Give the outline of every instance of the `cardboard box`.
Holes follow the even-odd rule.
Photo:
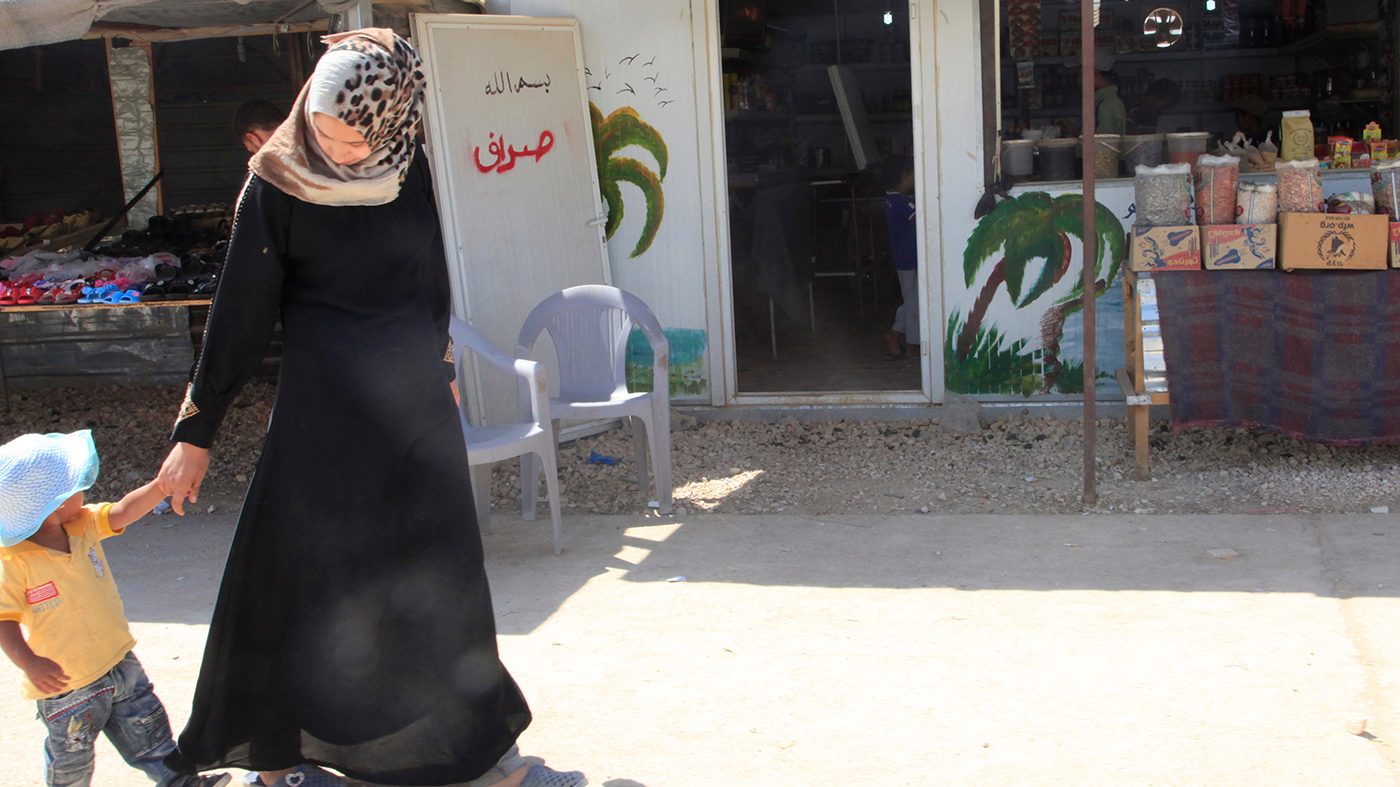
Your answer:
[[[1193,225],[1164,227],[1133,227],[1131,234],[1130,268],[1137,272],[1152,271],[1195,270],[1201,269],[1200,240],[1199,227]]]
[[[1300,213],[1279,213],[1278,264],[1285,270],[1310,269],[1385,269],[1387,265],[1387,243],[1389,235],[1389,221],[1386,215]]]
[[[1400,223],[1394,222],[1389,224],[1389,257],[1390,267],[1395,268],[1400,268]]]
[[[1203,227],[1203,266],[1209,270],[1241,270],[1272,269],[1276,267],[1277,225],[1208,225]]]

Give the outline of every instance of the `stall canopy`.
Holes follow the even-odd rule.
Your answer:
[[[77,39],[119,28],[132,30],[222,27],[236,28],[316,22],[355,6],[358,0],[0,0],[0,49],[13,49],[50,44]]]

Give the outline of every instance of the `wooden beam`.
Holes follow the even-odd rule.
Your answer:
[[[83,39],[120,38],[140,43],[150,43],[228,37],[323,31],[328,30],[328,20],[318,20],[314,22],[185,28],[163,28],[150,26],[95,22]]]

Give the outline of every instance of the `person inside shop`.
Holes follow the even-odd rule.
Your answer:
[[[1232,104],[1237,129],[1242,132],[1250,143],[1256,146],[1263,144],[1271,131],[1277,128],[1278,123],[1269,123],[1267,119],[1270,113],[1267,103],[1258,94],[1250,94],[1240,98]],[[1275,143],[1279,142],[1277,132],[1273,137]]]
[[[1180,102],[1181,89],[1178,83],[1171,79],[1161,78],[1152,82],[1138,100],[1137,105],[1127,119],[1128,133],[1141,134],[1165,133],[1159,128],[1162,118]]]
[[[1124,103],[1118,94],[1118,87],[1112,72],[1116,60],[1111,52],[1097,48],[1095,53],[1093,78],[1096,134],[1126,134],[1127,113]],[[1068,119],[1062,118],[1055,122],[1070,136],[1080,135],[1082,131],[1080,125]],[[1074,70],[1082,66],[1079,58],[1071,58],[1065,64]]]
[[[919,310],[916,286],[917,278],[917,244],[914,201],[915,179],[914,162],[911,156],[896,153],[886,160],[884,170],[891,188],[886,193],[887,219],[892,257],[900,285],[902,304],[897,308],[894,323],[886,337],[888,358],[901,359],[907,356],[905,344],[916,348],[920,345]]]
[[[250,154],[257,153],[271,137],[273,133],[287,117],[287,113],[268,101],[257,99],[242,103],[234,115],[234,130],[239,139]]]
[[[195,375],[176,416],[171,450],[158,476],[177,514],[198,500],[220,424],[264,357],[278,321],[285,331],[278,394],[260,458],[233,539],[186,728],[165,763],[180,774],[233,766],[258,773],[252,783],[266,787],[340,787],[346,778],[381,785],[475,784],[502,787],[583,787],[586,776],[526,762],[515,743],[532,719],[526,700],[500,658],[460,416],[450,333],[451,284],[426,153],[414,138],[424,114],[424,63],[411,45],[388,29],[368,28],[323,38],[328,46],[286,120],[252,158]]]

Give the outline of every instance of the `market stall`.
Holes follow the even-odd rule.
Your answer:
[[[1400,442],[1400,346],[1394,331],[1400,312],[1400,214],[1400,162],[1376,156],[1361,173],[1351,166],[1332,169],[1358,175],[1329,190],[1323,176],[1328,161],[1316,159],[1311,124],[1303,124],[1288,136],[1270,171],[1241,174],[1241,157],[1205,154],[1176,164],[1135,168],[1135,221],[1129,233],[1130,263],[1124,281],[1126,366],[1117,379],[1129,403],[1140,480],[1148,478],[1147,407],[1169,403],[1176,426],[1244,426],[1267,429],[1314,442],[1355,445]],[[1376,123],[1363,130],[1361,144],[1380,153],[1387,146]],[[1335,138],[1328,143],[1334,165],[1351,153],[1353,140]]]

